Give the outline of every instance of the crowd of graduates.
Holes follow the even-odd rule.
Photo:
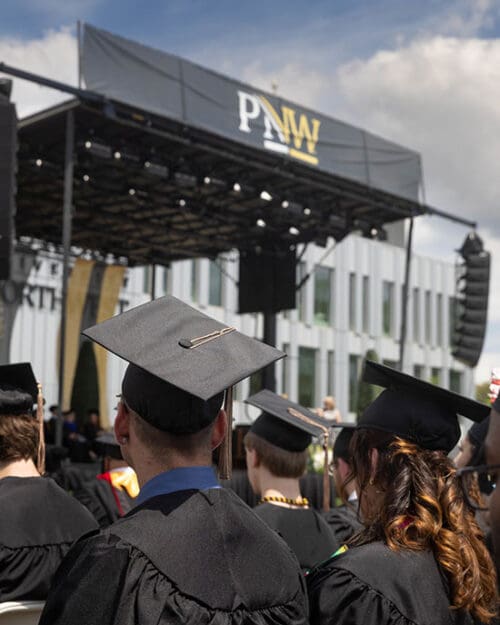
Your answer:
[[[500,529],[500,513],[497,525],[495,482],[500,459],[500,401],[496,384],[491,386],[491,407],[367,360],[363,379],[384,389],[355,424],[343,423],[265,390],[245,400],[262,412],[243,437],[244,463],[231,477],[231,386],[284,354],[204,315],[169,295],[116,316],[85,331],[87,337],[128,361],[113,432],[103,432],[96,410],[89,413],[85,428],[79,431],[72,413],[64,414],[64,453],[53,447],[56,419],[44,420],[36,380],[29,364],[0,366],[0,602],[36,599],[45,601],[40,625],[187,623],[289,624],[487,624],[496,621],[498,606],[494,551]],[[305,476],[309,447],[316,441],[324,450],[323,474]],[[460,439],[459,414],[475,422],[459,445],[459,454],[450,458]],[[99,462],[99,472],[81,469],[80,462]]]

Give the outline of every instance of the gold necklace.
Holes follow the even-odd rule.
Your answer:
[[[294,498],[289,498],[282,496],[265,496],[260,499],[259,504],[270,502],[276,502],[301,507],[305,507],[309,506],[309,502],[307,498],[300,497]]]

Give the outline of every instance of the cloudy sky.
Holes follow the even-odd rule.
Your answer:
[[[148,0],[4,0],[0,25],[0,60],[69,83],[76,83],[76,23],[79,19],[124,36],[169,51],[267,90],[275,83],[280,94],[332,116],[348,121],[422,153],[427,204],[477,221],[486,248],[494,254],[488,331],[484,353],[476,374],[478,382],[488,378],[490,367],[500,364],[500,180],[497,172],[500,152],[500,0],[420,0],[416,3],[405,0],[255,0],[251,2],[228,0]],[[454,249],[459,247],[468,230],[435,217],[417,219],[415,248],[418,253],[455,261]],[[13,94],[22,115],[57,101],[60,94],[18,81]]]

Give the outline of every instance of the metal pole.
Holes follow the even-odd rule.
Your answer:
[[[77,29],[78,51],[78,88],[81,89],[82,87],[82,47],[81,43],[82,27],[81,22],[79,19],[77,22]]]
[[[403,372],[404,352],[407,330],[407,317],[408,309],[410,270],[412,251],[412,240],[413,234],[414,218],[410,217],[410,225],[408,235],[406,253],[405,279],[403,286],[403,293],[401,311],[402,309],[399,354],[399,370]]]
[[[65,354],[67,306],[67,297],[71,240],[73,201],[74,138],[74,112],[70,109],[66,115],[66,135],[64,181],[63,216],[63,261],[61,326],[59,352],[59,383],[58,406],[58,419],[56,431],[56,445],[62,445],[63,423],[62,413],[63,405]]]
[[[277,315],[273,312],[264,312],[264,331],[263,342],[269,345],[276,346],[276,327]],[[274,392],[276,391],[275,363],[270,364],[263,371],[263,388],[268,389]]]
[[[151,300],[154,300],[156,296],[156,265],[153,263],[151,266],[151,273],[152,271],[151,278]]]

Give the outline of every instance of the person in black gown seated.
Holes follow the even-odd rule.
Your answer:
[[[352,471],[350,453],[350,444],[354,431],[354,426],[344,426],[338,434],[333,445],[333,458],[332,467],[335,484],[335,492],[342,497],[345,503],[324,513],[324,517],[331,528],[338,542],[343,545],[358,531],[363,527],[359,519],[359,505],[355,482],[352,478]]]
[[[459,441],[460,431],[457,413],[479,421],[490,411],[487,406],[381,365],[366,361],[363,380],[386,388],[363,413],[351,444],[353,470],[359,489],[360,508],[365,527],[351,542],[348,549],[312,571],[308,580],[312,624],[415,625],[489,623],[498,607],[494,568],[473,513],[460,486],[455,467],[447,455]]]
[[[247,403],[263,410],[244,438],[249,481],[255,493],[261,496],[260,502],[254,509],[257,515],[281,535],[296,555],[302,570],[306,571],[332,554],[339,547],[331,530],[319,512],[310,507],[307,500],[301,496],[299,479],[305,472],[307,460],[307,449],[312,441],[312,435],[319,436],[330,424],[307,409],[267,390],[263,390],[247,399]]]
[[[47,595],[52,579],[64,556],[79,537],[97,527],[95,520],[87,510],[49,478],[42,478],[39,471],[40,426],[44,427],[33,415],[33,407],[37,393],[37,385],[31,367],[27,362],[0,367],[0,598],[0,602],[19,600],[43,600]]]
[[[130,362],[124,376],[114,429],[124,457],[136,471],[141,489],[136,505],[128,514],[104,530],[78,542],[60,566],[39,625],[171,625],[208,623],[212,625],[289,623],[304,625],[309,621],[305,583],[295,559],[283,542],[232,492],[219,486],[212,464],[212,450],[222,443],[221,458],[228,463],[226,430],[230,417],[222,407],[224,390],[285,354],[218,322],[168,295],[116,316],[83,332],[90,338]],[[226,391],[225,407],[231,409],[231,391]]]
[[[136,498],[139,493],[139,487],[136,474],[123,458],[120,448],[113,433],[109,432],[102,432],[95,440],[95,450],[102,459],[102,472],[94,479],[85,482],[79,490],[75,491],[74,495],[93,515],[101,528],[107,527],[126,514],[133,506]]]

